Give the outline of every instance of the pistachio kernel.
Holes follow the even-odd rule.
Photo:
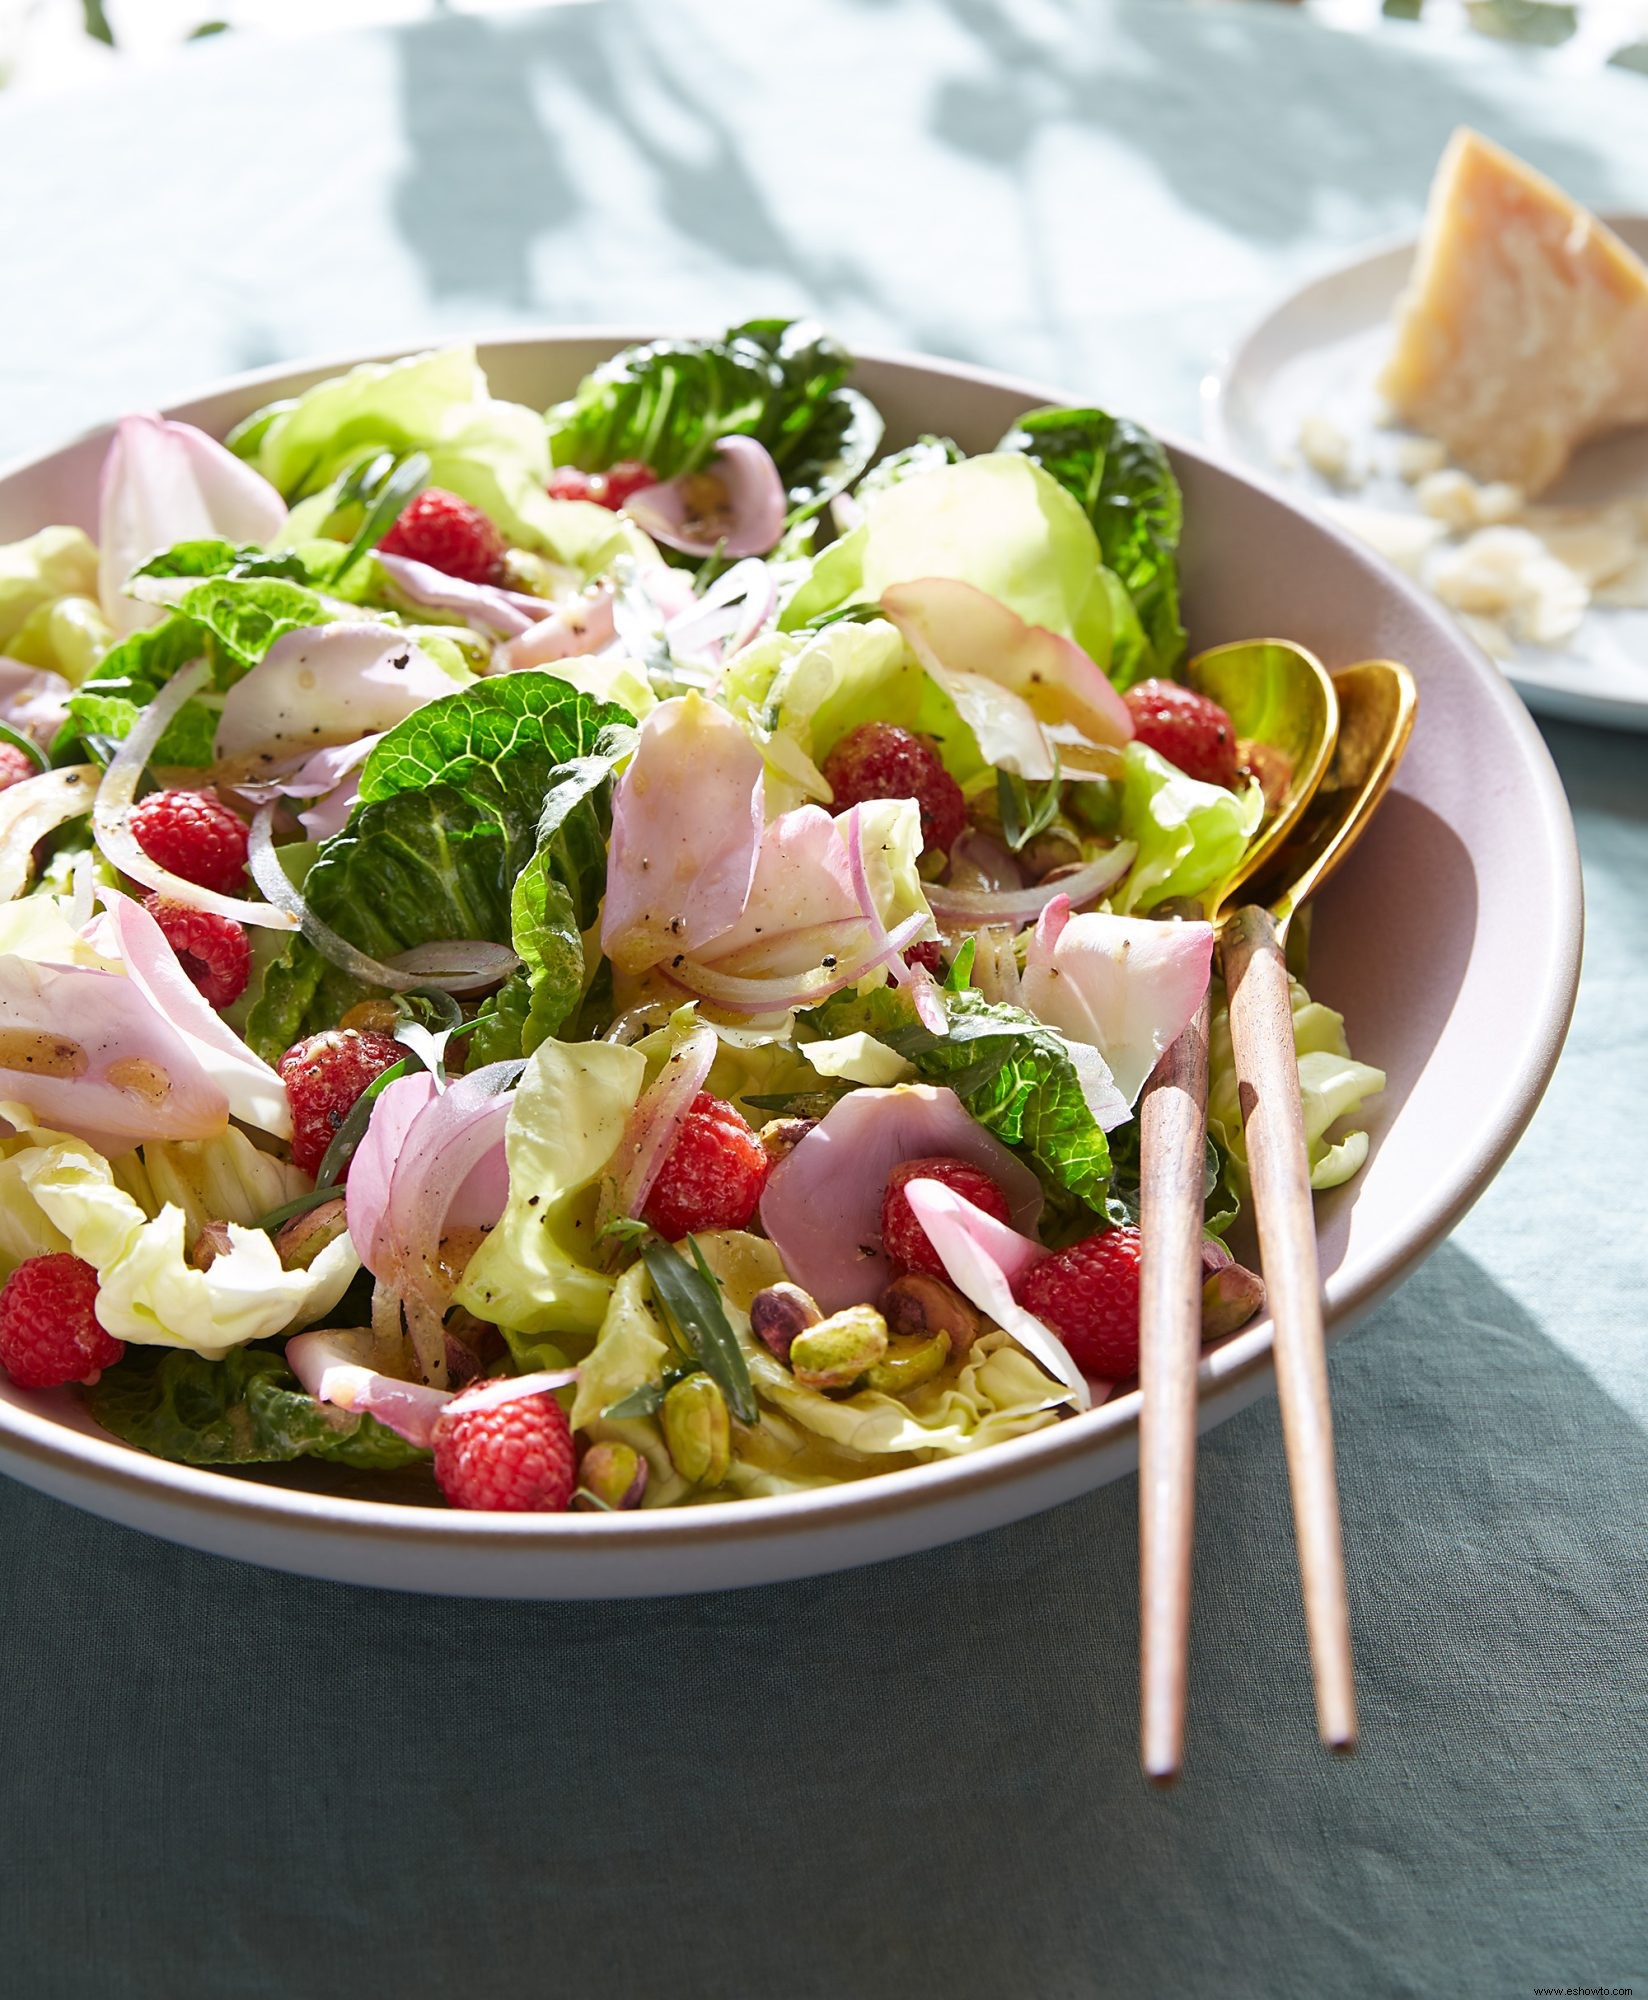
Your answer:
[[[807,1117],[789,1117],[771,1120],[761,1128],[758,1138],[771,1166],[777,1166],[794,1148],[817,1121]]]
[[[628,1445],[616,1441],[594,1443],[585,1452],[579,1465],[578,1486],[588,1498],[581,1500],[575,1494],[572,1506],[583,1511],[593,1511],[596,1502],[616,1512],[640,1507],[646,1490],[649,1468],[645,1457]]]
[[[789,1359],[795,1378],[806,1386],[822,1390],[848,1389],[887,1353],[888,1339],[886,1321],[874,1307],[862,1306],[844,1309],[798,1334],[791,1345]]]
[[[866,1387],[891,1395],[902,1395],[933,1379],[942,1371],[950,1356],[951,1342],[948,1332],[941,1329],[924,1339],[904,1338],[890,1342],[886,1356],[865,1373]]]
[[[752,1332],[778,1359],[788,1361],[794,1339],[808,1328],[817,1325],[824,1317],[815,1300],[803,1288],[788,1282],[781,1282],[765,1288],[757,1294],[751,1304],[749,1314]]]
[[[339,1025],[342,1029],[392,1034],[403,1018],[401,1011],[394,1002],[386,999],[368,999],[355,1004],[345,1011],[340,1018]]]
[[[731,1456],[731,1430],[729,1410],[719,1386],[707,1374],[699,1372],[675,1384],[666,1395],[659,1416],[664,1439],[672,1463],[679,1474],[694,1484],[712,1487],[722,1484],[728,1473]]]
[[[892,1334],[920,1340],[939,1330],[949,1334],[951,1353],[965,1354],[982,1329],[982,1317],[961,1294],[938,1278],[911,1271],[898,1277],[884,1290],[878,1304]]]
[[[288,1270],[307,1269],[323,1249],[343,1233],[346,1227],[346,1200],[342,1194],[292,1217],[275,1231],[273,1242],[283,1267]]]
[[[1080,841],[1073,830],[1055,823],[1026,844],[1020,857],[1025,872],[1039,882],[1056,870],[1080,865],[1084,857]]]

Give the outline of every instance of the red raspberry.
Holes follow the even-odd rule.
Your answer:
[[[479,509],[448,491],[428,487],[408,504],[379,544],[382,552],[418,561],[446,574],[478,585],[495,581],[505,552],[504,540],[488,517]]]
[[[234,920],[153,894],[144,898],[144,907],[151,913],[193,984],[212,1007],[221,1009],[230,1006],[243,995],[249,980],[251,953],[246,930]]]
[[[38,774],[38,768],[25,752],[9,742],[0,741],[0,791]]]
[[[651,467],[639,461],[625,460],[614,465],[603,475],[597,475],[603,490],[596,496],[603,505],[618,511],[636,494],[657,483],[657,475]]]
[[[826,758],[822,771],[833,792],[836,811],[873,799],[914,798],[919,805],[925,849],[948,851],[963,830],[966,817],[965,799],[958,784],[945,770],[936,748],[929,740],[886,722],[867,722],[837,741]]]
[[[442,1411],[435,1427],[433,1444],[435,1476],[448,1502],[457,1508],[494,1511],[566,1511],[575,1483],[575,1451],[568,1420],[552,1392],[544,1391],[489,1406],[465,1407],[474,1389]]]
[[[941,946],[935,938],[914,943],[903,952],[903,958],[906,965],[914,969],[920,967],[936,977],[943,974],[945,967]]]
[[[638,461],[626,460],[618,463],[604,473],[586,473],[573,466],[556,468],[551,475],[548,486],[549,496],[556,499],[588,501],[616,511],[622,508],[634,494],[657,482],[657,476],[652,468]]]
[[[913,1179],[935,1179],[1001,1222],[1009,1221],[1009,1204],[997,1183],[980,1167],[955,1157],[931,1157],[904,1161],[889,1173],[881,1209],[882,1243],[887,1256],[906,1269],[943,1279],[948,1272],[902,1190]]]
[[[20,1388],[49,1388],[71,1382],[94,1383],[103,1369],[114,1365],[124,1356],[124,1343],[110,1335],[94,1316],[99,1283],[93,1266],[66,1252],[31,1257],[16,1267],[0,1292],[0,1364]]]
[[[769,1169],[768,1157],[755,1133],[736,1108],[706,1092],[698,1092],[642,1208],[642,1219],[664,1239],[675,1241],[696,1231],[744,1228],[755,1213]]]
[[[1123,698],[1133,720],[1136,740],[1153,749],[1193,779],[1233,789],[1238,781],[1237,732],[1227,711],[1207,697],[1177,683],[1152,678],[1129,689]]]
[[[139,847],[148,857],[174,875],[219,894],[234,896],[244,892],[248,839],[245,823],[211,789],[199,790],[164,790],[148,795],[133,808],[129,827]]]
[[[390,1037],[379,1032],[338,1029],[312,1035],[286,1051],[279,1059],[276,1068],[286,1087],[293,1120],[292,1159],[305,1173],[316,1174],[335,1133],[360,1095],[382,1071],[404,1058],[407,1052]]]
[[[1105,1230],[1048,1256],[1025,1272],[1013,1289],[1017,1301],[1056,1332],[1085,1373],[1109,1381],[1128,1379],[1138,1374],[1140,1342],[1140,1230],[1125,1226]]]

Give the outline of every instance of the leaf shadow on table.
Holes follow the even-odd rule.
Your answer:
[[[1532,158],[1560,182],[1592,191],[1619,176],[1605,139],[1593,148],[1541,112],[1541,96],[1506,92],[1501,69],[1481,83],[1463,62],[1429,60],[1432,51],[1401,35],[1350,37],[1274,10],[1248,5],[1189,8],[1164,0],[1128,5],[1052,0],[1038,18],[1063,17],[1058,32],[1032,32],[1029,13],[989,0],[946,0],[945,12],[973,37],[980,63],[942,85],[930,112],[933,134],[953,147],[1025,176],[1049,126],[1063,123],[1104,132],[1150,160],[1184,205],[1253,242],[1277,244],[1318,234],[1324,217],[1354,207],[1367,233],[1408,224],[1449,134],[1463,120]],[[1103,185],[1094,187],[1095,228],[1103,235]],[[1255,171],[1260,151],[1269,170]]]
[[[612,204],[594,198],[592,184],[635,187],[632,215],[719,265],[789,276],[816,302],[873,293],[869,272],[847,252],[817,252],[784,226],[740,138],[737,104],[724,73],[702,63],[705,21],[696,40],[667,9],[573,6],[526,18],[492,20],[463,16],[421,22],[388,32],[397,54],[408,154],[394,197],[397,224],[437,297],[471,295],[578,317],[609,287],[614,265],[635,256],[628,231],[611,236]],[[490,173],[453,173],[452,149],[459,144],[485,150]],[[461,217],[451,207],[458,187],[468,203]],[[602,234],[582,226],[599,209]]]
[[[1361,1756],[1335,1763],[1315,1747],[1275,1409],[1266,1402],[1203,1443],[1189,1767],[1176,1795],[1151,1794],[1135,1773],[1135,1486],[1131,1479],[1029,1522],[930,1555],[804,1583],[686,1601],[519,1607],[350,1591],[205,1559],[0,1487],[0,1653],[13,1719],[0,1819],[8,1958],[30,1995],[428,1995],[467,1987],[663,1995],[905,1996],[1205,1992],[1293,1996],[1510,1992],[1623,1967],[1647,1939],[1633,1881],[1643,1829],[1648,1661],[1619,1601],[1638,1586],[1648,1439],[1482,1270],[1449,1245],[1335,1359],[1335,1386],[1364,1725]]]

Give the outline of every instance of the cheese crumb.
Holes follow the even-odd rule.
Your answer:
[[[1394,457],[1395,468],[1400,478],[1408,484],[1415,484],[1430,475],[1441,471],[1446,463],[1446,448],[1439,440],[1423,437],[1408,437],[1400,440],[1396,445]]]
[[[1590,599],[1584,580],[1555,558],[1529,530],[1506,526],[1486,526],[1458,545],[1438,552],[1426,566],[1424,581],[1452,609],[1503,621],[1511,636],[1541,646],[1560,645],[1577,630]]]
[[[1298,445],[1305,462],[1322,477],[1338,487],[1360,486],[1365,476],[1353,460],[1351,438],[1341,427],[1325,414],[1318,412],[1306,416],[1299,426]]]
[[[1448,467],[1420,479],[1414,492],[1422,510],[1457,531],[1510,522],[1522,511],[1526,499],[1520,488],[1505,481],[1479,484],[1459,468]]]

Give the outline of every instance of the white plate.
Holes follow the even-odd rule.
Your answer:
[[[1219,450],[1313,499],[1338,498],[1392,511],[1419,512],[1411,488],[1391,473],[1377,473],[1355,491],[1337,489],[1300,462],[1296,444],[1302,419],[1319,412],[1330,418],[1372,457],[1390,460],[1391,434],[1380,429],[1374,383],[1392,340],[1392,312],[1409,273],[1415,246],[1412,239],[1362,255],[1298,289],[1253,327],[1203,385],[1206,435]],[[1533,709],[1548,715],[1648,731],[1648,611],[1591,607],[1575,637],[1560,649],[1519,645],[1503,669]],[[1592,505],[1626,497],[1648,498],[1648,425],[1584,448],[1558,486],[1540,496],[1542,504]],[[1608,215],[1603,219],[1640,255],[1648,257],[1648,215]]]
[[[1369,1106],[1370,1159],[1357,1179],[1317,1203],[1328,1324],[1337,1334],[1365,1315],[1444,1237],[1500,1167],[1543,1093],[1566,1031],[1578,974],[1581,923],[1578,859],[1562,787],[1541,738],[1505,682],[1434,604],[1363,547],[1274,489],[1169,440],[1185,495],[1184,603],[1196,645],[1284,631],[1334,666],[1377,655],[1405,660],[1419,683],[1419,711],[1410,751],[1378,818],[1323,898],[1313,929],[1313,990],[1347,1013],[1356,1052],[1388,1071],[1389,1088]],[[326,1578],[405,1589],[529,1599],[670,1594],[791,1578],[910,1552],[1015,1520],[1129,1472],[1137,1462],[1137,1393],[991,1450],[807,1494],[632,1514],[498,1515],[443,1510],[425,1479],[398,1505],[368,1478],[308,1464],[230,1474],[155,1460],[99,1432],[72,1391],[28,1394],[0,1380],[0,1466],[23,1481],[103,1515],[206,1550]],[[950,364],[868,355],[855,379],[887,416],[889,447],[929,430],[952,435],[969,451],[989,450],[1025,408],[1072,397]],[[106,429],[28,463],[0,469],[0,543],[52,521],[93,524]],[[586,370],[640,334],[624,330],[507,338],[480,348],[497,393],[541,407],[568,394]],[[1263,1317],[1203,1357],[1200,1421],[1207,1429],[1270,1387],[1271,1328]],[[316,368],[271,370],[220,387],[171,412],[220,434],[257,407],[371,356],[348,355]]]

